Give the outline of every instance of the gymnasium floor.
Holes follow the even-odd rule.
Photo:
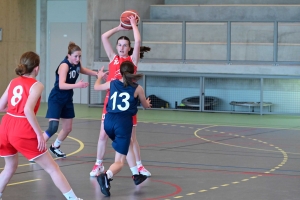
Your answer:
[[[85,105],[76,105],[76,118],[73,124],[73,131],[62,145],[62,150],[69,155],[66,159],[56,160],[72,186],[76,194],[85,200],[98,200],[102,199],[121,200],[165,200],[169,199],[210,200],[298,200],[300,195],[300,151],[299,116],[259,115],[212,113],[148,110],[140,110],[138,116],[139,123],[137,128],[138,140],[140,144],[143,163],[153,175],[139,186],[135,186],[131,178],[131,172],[127,166],[117,175],[111,183],[111,197],[103,197],[96,179],[88,176],[95,160],[97,143],[99,132],[101,108],[90,108]],[[65,199],[52,182],[49,176],[35,164],[31,164],[21,156],[18,169],[4,193],[3,200],[42,200]],[[106,168],[113,162],[114,153],[109,140],[104,163]],[[44,117],[46,108],[44,103],[37,116],[42,128],[46,129],[48,122]],[[0,171],[4,165],[4,160],[0,158]]]

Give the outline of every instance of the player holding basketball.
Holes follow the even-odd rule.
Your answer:
[[[112,46],[109,41],[109,38],[114,34],[120,31],[129,30],[124,28],[120,25],[102,34],[102,40],[104,48],[108,57],[110,61],[109,66],[109,72],[107,80],[108,81],[121,78],[120,71],[120,64],[125,61],[129,61],[133,63],[135,68],[135,74],[137,70],[137,65],[139,61],[141,52],[140,50],[141,44],[141,39],[139,31],[137,26],[137,22],[135,16],[130,16],[129,19],[131,23],[134,37],[134,46],[133,51],[131,56],[130,54],[132,49],[130,45],[130,41],[128,37],[124,36],[118,38],[116,47],[117,51],[117,55],[114,51]],[[103,124],[106,112],[106,107],[108,100],[109,94],[110,94],[108,89],[104,103],[102,115],[102,121],[100,129],[100,133],[97,148],[97,155],[96,162],[91,172],[90,171],[90,176],[98,176],[102,172],[104,172],[103,160],[107,141],[108,138],[105,132]],[[133,148],[139,172],[144,175],[151,176],[151,173],[142,165],[140,153],[140,147],[137,140],[136,135],[136,131],[137,119],[136,114],[133,118],[132,136]]]
[[[39,108],[41,95],[44,88],[43,84],[36,80],[40,67],[39,68],[40,58],[35,52],[26,52],[21,56],[19,64],[15,71],[19,77],[12,80],[5,91],[0,100],[0,112],[8,112],[3,116],[0,128],[0,156],[5,158],[5,166],[0,175],[0,200],[6,186],[18,167],[18,151],[29,160],[33,160],[43,168],[51,177],[54,183],[67,199],[75,199],[80,200],[74,193],[65,177],[57,164],[53,159],[48,151],[47,152],[46,142],[43,137],[43,132],[37,120],[36,115]]]
[[[146,99],[144,91],[142,87],[135,82],[142,77],[142,74],[135,74],[135,65],[130,61],[123,61],[120,67],[120,71],[122,78],[118,80],[109,81],[101,85],[101,79],[105,74],[103,71],[103,66],[98,73],[98,78],[94,86],[94,90],[110,90],[109,100],[107,104],[107,113],[105,114],[104,129],[109,137],[113,141],[112,146],[116,151],[114,163],[109,168],[106,173],[102,173],[97,177],[102,193],[106,196],[110,196],[110,182],[113,176],[117,174],[121,170],[124,165],[125,159],[126,158],[131,171],[132,171],[134,183],[138,185],[148,178],[147,176],[140,174],[137,167],[133,150],[131,138],[133,122],[132,117],[137,114],[138,98],[145,109],[151,107],[149,98]]]
[[[59,133],[57,138],[54,143],[50,146],[49,150],[57,157],[61,158],[65,158],[66,154],[59,149],[61,144],[69,134],[72,130],[72,123],[75,116],[73,101],[73,89],[78,88],[84,88],[88,87],[89,83],[81,80],[76,83],[76,81],[80,73],[93,76],[97,76],[97,72],[86,68],[81,65],[81,48],[73,42],[70,42],[68,48],[68,53],[64,60],[60,63],[55,73],[56,75],[56,80],[54,84],[54,87],[51,91],[48,100],[48,108],[46,118],[49,118],[49,125],[48,129],[44,132],[44,137],[46,141],[53,135],[57,132],[60,118],[62,122],[62,129]]]

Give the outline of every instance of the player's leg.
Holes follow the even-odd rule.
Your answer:
[[[49,120],[49,124],[47,130],[46,129],[43,135],[45,140],[48,141],[53,135],[57,133],[58,128],[59,124],[59,119],[61,118],[61,114],[64,108],[64,104],[63,104],[59,101],[51,99],[56,97],[55,95],[50,96],[52,95],[51,94],[55,92],[52,91],[51,93],[49,97],[48,104],[48,110],[47,108],[46,118],[50,119]],[[51,96],[51,98],[50,97]]]
[[[133,143],[131,140],[130,144],[127,156],[126,155],[127,162],[129,166],[132,173],[132,177],[135,184],[135,185],[139,185],[140,184],[145,180],[147,179],[147,176],[140,173],[137,166],[134,152],[133,147]]]
[[[112,177],[118,173],[119,172],[120,172],[124,165],[125,159],[126,159],[126,155],[121,154],[117,152],[115,154],[115,160],[114,162],[105,173],[101,173],[97,178],[97,180],[100,186],[101,192],[106,196],[110,196],[110,187],[111,189],[110,182],[112,181]]]
[[[91,172],[90,171],[90,176],[92,176],[92,177],[100,175],[100,173],[104,172],[103,159],[105,154],[108,137],[104,129],[104,123],[102,119],[101,123],[99,137],[97,147],[97,156],[95,164]]]
[[[50,146],[49,150],[57,157],[64,158],[66,157],[66,154],[60,150],[60,146],[61,144],[69,134],[72,130],[72,128],[73,118],[66,118],[68,119],[62,118],[61,120],[62,124],[62,128],[58,135],[58,136],[54,143]]]
[[[5,188],[9,181],[12,177],[16,170],[18,165],[18,154],[14,154],[16,155],[4,157],[5,161],[5,166],[3,170],[0,174],[0,193],[2,194]],[[1,195],[0,198],[1,200]]]
[[[143,165],[141,159],[140,148],[139,144],[137,140],[136,132],[137,120],[137,115],[136,115],[132,117],[134,118],[133,119],[132,136],[131,137],[132,141],[133,149],[137,166],[138,167],[138,171],[142,174],[149,177],[151,176],[151,174]]]
[[[45,153],[35,159],[34,161],[42,167],[51,177],[53,181],[56,186],[63,194],[66,198],[67,199],[77,200],[78,199],[74,192],[73,191],[69,183],[61,171],[59,167],[48,152],[45,152]]]
[[[59,119],[55,119],[51,118],[50,120],[49,118],[49,125],[47,130],[45,130],[44,134],[43,132],[43,136],[45,140],[46,141],[47,141],[56,133],[57,133],[58,128],[59,124]]]

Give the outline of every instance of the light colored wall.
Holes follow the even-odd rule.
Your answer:
[[[95,48],[87,48],[87,66],[93,69],[93,62],[98,60],[99,56],[100,42],[100,38],[96,36],[100,35],[99,30],[99,19],[119,19],[121,13],[126,10],[131,9],[137,10],[139,14],[142,19],[149,19],[150,13],[150,5],[163,4],[165,0],[121,0],[123,1],[117,0],[87,0],[88,6],[87,33],[88,31],[87,38],[87,46]]]
[[[3,30],[3,37],[1,42],[0,40],[0,70],[1,68],[0,78],[1,82],[0,87],[0,93],[2,94],[5,90],[10,80],[16,76],[14,70],[18,62],[20,57],[24,52],[29,51],[35,51],[36,49],[36,8],[36,0],[0,0],[0,26]]]

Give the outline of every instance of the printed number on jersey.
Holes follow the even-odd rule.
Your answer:
[[[20,85],[16,86],[13,90],[13,95],[11,99],[11,103],[14,107],[15,106],[21,101],[23,92],[23,87]]]
[[[69,72],[70,78],[71,79],[76,77],[77,72],[74,70],[73,70]]]
[[[128,101],[130,97],[129,93],[125,92],[123,92],[118,95],[118,91],[114,92],[110,99],[113,100],[112,109],[113,110],[117,109],[115,108],[117,107],[120,111],[124,111],[128,110],[128,109],[130,105],[130,103]],[[121,98],[123,103],[126,105],[124,106],[123,106],[119,104],[117,104],[117,98]]]

